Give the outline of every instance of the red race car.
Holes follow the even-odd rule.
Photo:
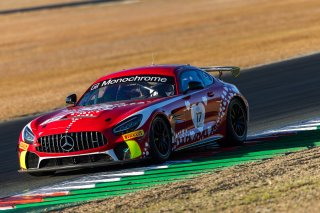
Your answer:
[[[65,102],[71,106],[38,117],[25,126],[21,133],[18,144],[18,155],[21,168],[20,172],[28,172],[35,175],[50,173],[58,170],[99,166],[128,160],[149,158],[156,162],[162,162],[168,159],[172,152],[195,147],[216,141],[223,145],[240,144],[245,141],[247,133],[248,111],[248,103],[235,86],[219,80],[223,72],[232,72],[236,77],[241,70],[236,67],[196,67],[188,65],[152,65],[118,72],[102,77],[92,84],[78,101],[75,94],[68,96]],[[211,76],[208,72],[219,72],[219,78]]]

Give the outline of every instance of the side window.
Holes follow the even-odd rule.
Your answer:
[[[210,85],[214,82],[213,78],[209,73],[201,71],[199,71],[201,77],[205,85],[205,87]]]
[[[181,74],[180,79],[180,86],[182,91],[186,91],[188,89],[188,85],[190,81],[195,81],[203,83],[203,82],[200,78],[196,71],[192,70],[188,71],[185,71]]]

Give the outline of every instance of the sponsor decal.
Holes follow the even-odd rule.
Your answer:
[[[206,97],[202,97],[202,102],[201,102],[194,104],[192,104],[191,106],[189,101],[185,101],[185,104],[187,108],[187,110],[189,110],[191,111],[191,115],[193,123],[196,129],[197,129],[201,132],[203,131],[205,118],[205,111],[206,111],[205,107],[207,104],[207,99]]]
[[[27,169],[26,164],[26,157],[27,151],[22,151],[20,154],[19,160],[21,169]]]
[[[194,124],[194,129],[192,130],[182,130],[175,134],[175,139],[174,137],[175,144],[174,149],[176,145],[177,146],[203,140],[203,139],[207,138],[215,133],[214,126],[215,122],[212,122],[205,124],[205,115],[207,103],[208,102],[207,97],[204,96],[200,102],[191,105],[189,101],[185,101],[185,105],[188,111],[190,111],[193,124]]]
[[[175,144],[178,145],[186,144],[191,143],[198,141],[200,141],[211,136],[215,134],[214,123],[210,123],[210,124],[204,127],[203,127],[202,131],[197,132],[185,130],[182,130],[175,134]]]
[[[29,144],[28,144],[24,142],[20,142],[19,144],[19,148],[26,151],[28,150]]]
[[[55,116],[41,123],[40,125],[43,125],[58,121],[64,119],[69,116],[71,116],[74,120],[78,120],[84,118],[93,118],[97,117],[100,112],[105,111],[110,111],[116,108],[118,108],[135,105],[141,105],[149,103],[149,101],[142,101],[140,102],[125,103],[113,104],[102,104],[76,108],[78,109],[67,109],[63,110],[58,114]]]
[[[144,158],[148,156],[150,155],[148,154],[150,154],[148,150],[149,150],[149,143],[147,142],[146,141],[145,145],[143,153],[142,152],[143,158]]]
[[[140,157],[142,154],[142,152],[138,143],[134,140],[127,140],[126,143],[128,145],[129,149],[130,152],[125,154],[130,154],[130,158],[128,158],[128,156],[124,159],[134,159]]]
[[[128,76],[119,78],[109,79],[103,81],[95,84],[91,86],[91,90],[93,90],[110,85],[122,83],[139,82],[152,82],[165,83],[169,83],[169,82],[173,83],[174,81],[172,77],[164,76],[146,75],[137,75],[135,76]]]
[[[125,141],[130,140],[134,138],[140,137],[144,136],[144,132],[143,130],[139,130],[137,131],[132,132],[122,135],[122,136]]]

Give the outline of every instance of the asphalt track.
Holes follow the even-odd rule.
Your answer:
[[[250,122],[249,129],[250,133],[258,132],[267,129],[274,128],[278,128],[287,124],[320,116],[320,110],[319,106],[320,102],[320,54],[313,55],[250,69],[246,71],[238,78],[225,77],[224,80],[228,82],[235,83],[247,98],[250,104]],[[16,146],[19,133],[23,126],[30,121],[33,117],[31,116],[0,124],[0,197],[11,195],[22,191],[56,183],[63,180],[75,178],[80,176],[84,173],[92,173],[102,170],[76,171],[60,174],[50,177],[32,177],[25,174],[18,174],[16,170],[18,169],[18,163],[16,155]],[[115,170],[120,168],[113,167],[108,168],[104,168],[104,170]],[[118,166],[122,169],[129,166]],[[138,165],[129,165],[133,167]]]

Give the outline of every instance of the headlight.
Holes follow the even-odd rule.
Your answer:
[[[142,115],[140,114],[127,119],[123,121],[116,125],[113,129],[113,133],[117,135],[121,135],[127,133],[128,133],[134,130],[139,126],[142,119]]]
[[[25,142],[31,144],[34,142],[34,135],[28,126],[27,125],[24,129],[23,133],[23,137]]]

